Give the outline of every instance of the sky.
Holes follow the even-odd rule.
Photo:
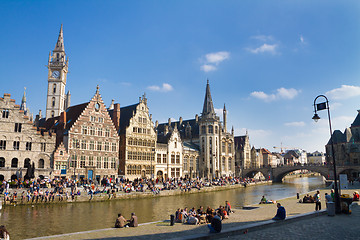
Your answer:
[[[214,107],[222,120],[222,108],[226,103],[228,132],[233,125],[236,137],[248,132],[251,146],[266,148],[272,151],[281,151],[278,147],[303,149],[309,152],[324,151],[330,136],[327,111],[319,112],[320,120],[317,124],[312,120],[314,99],[321,94],[325,94],[329,101],[333,129],[343,130],[351,125],[360,108],[360,1],[305,0],[263,1],[252,0],[234,1],[205,0],[143,1],[19,1],[2,0],[0,4],[0,67],[1,95],[9,92],[19,105],[26,86],[27,105],[35,116],[41,108],[45,113],[48,74],[47,65],[49,51],[54,49],[60,28],[63,23],[65,52],[69,58],[69,70],[66,89],[71,91],[71,105],[87,102],[93,97],[98,84],[105,104],[109,106],[112,99],[124,106],[137,103],[145,92],[153,121],[167,122],[168,118],[177,119],[192,119],[202,111],[207,78],[209,80]]]

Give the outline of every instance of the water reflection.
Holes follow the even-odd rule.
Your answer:
[[[291,196],[324,187],[324,183],[321,177],[305,177],[289,179],[282,184],[265,185],[214,192],[175,196],[140,199],[134,199],[106,202],[100,202],[82,203],[26,206],[6,207],[1,210],[0,222],[6,226],[11,234],[11,239],[22,239],[26,238],[97,229],[108,228],[113,226],[117,213],[122,213],[126,218],[130,217],[131,212],[136,212],[140,223],[168,219],[170,214],[173,214],[177,208],[207,206],[217,207],[224,204],[225,200],[229,200],[234,208],[239,208],[243,206],[258,203],[263,195],[270,199],[279,199]]]

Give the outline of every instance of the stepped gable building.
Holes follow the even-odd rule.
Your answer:
[[[224,107],[224,125],[220,122],[220,118],[216,114],[213,105],[210,89],[209,80],[206,86],[206,90],[203,108],[200,118],[197,114],[194,119],[188,120],[182,120],[182,118],[177,122],[160,124],[156,126],[157,131],[159,135],[163,134],[168,129],[177,127],[183,142],[183,145],[191,148],[190,152],[194,153],[198,150],[200,155],[195,154],[193,155],[198,161],[190,163],[191,157],[187,158],[188,161],[183,160],[188,172],[189,173],[194,171],[194,174],[200,177],[208,177],[233,176],[235,172],[234,141],[233,130],[230,134],[226,129],[226,110]]]
[[[174,128],[170,127],[170,130],[166,125],[166,130],[161,134],[157,134],[156,157],[156,166],[155,170],[157,179],[163,178],[167,179],[168,177],[173,178],[179,178],[184,176],[183,171],[184,171],[183,166],[183,151],[184,149],[180,134],[177,128],[177,125],[175,124]],[[169,119],[169,126],[171,126],[171,118]]]
[[[341,166],[350,165],[348,166],[355,165],[359,166],[360,162],[360,110],[357,109],[358,113],[351,126],[347,128],[342,132],[339,130],[335,130],[332,135],[331,139],[332,138],[334,146],[334,150],[336,161],[336,165]],[[332,156],[331,143],[330,139],[325,147],[326,149],[326,162],[331,165],[333,161]],[[360,172],[350,169],[346,171],[347,177],[356,178],[360,176]]]
[[[117,177],[119,164],[118,159],[119,136],[106,107],[99,92],[99,87],[97,87],[96,92],[92,99],[88,102],[70,107],[58,117],[50,118],[44,124],[54,132],[56,132],[57,139],[55,155],[54,173],[59,177],[70,177],[94,179],[98,181],[104,177],[109,177],[113,178]]]
[[[27,169],[31,166],[35,167],[34,175],[36,178],[41,177],[50,176],[53,164],[53,153],[54,151],[56,138],[44,129],[35,127],[30,117],[27,114],[25,91],[24,93],[21,106],[17,105],[14,99],[11,99],[11,94],[5,94],[0,100],[0,181],[12,179],[12,180],[22,178],[25,176]]]
[[[61,112],[65,111],[70,105],[70,91],[66,95],[65,91],[68,69],[68,60],[65,53],[63,35],[63,26],[61,25],[60,31],[57,42],[53,51],[49,53],[48,66],[48,86],[46,108],[46,119],[54,117],[60,116]]]
[[[120,104],[114,104],[114,108],[108,110],[120,136],[119,157],[119,175],[125,176],[129,179],[132,180],[136,178],[142,178],[146,177],[149,178],[155,174],[155,151],[157,138],[149,109],[147,103],[147,99],[145,94],[139,98],[139,103],[132,105],[120,108]]]

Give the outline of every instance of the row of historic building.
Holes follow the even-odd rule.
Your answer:
[[[304,151],[290,151],[285,154],[273,153],[263,148],[256,149],[250,146],[248,133],[244,136],[234,136],[234,130],[227,131],[227,111],[224,104],[223,121],[216,115],[213,104],[209,81],[206,85],[203,110],[192,119],[184,119],[180,117],[178,121],[169,121],[165,123],[154,122],[150,113],[145,94],[133,105],[121,107],[119,103],[112,102],[109,107],[105,106],[98,86],[90,101],[71,106],[70,101],[70,91],[65,92],[69,62],[65,52],[62,26],[54,49],[49,55],[48,66],[48,83],[45,118],[41,112],[33,119],[26,105],[25,91],[20,105],[16,104],[9,94],[4,94],[0,101],[0,180],[23,177],[29,166],[34,166],[34,177],[71,177],[95,179],[106,177],[123,177],[131,179],[146,177],[164,178],[175,177],[203,177],[240,176],[242,168],[258,168],[264,166],[276,166],[284,164],[303,164],[308,161],[303,159]],[[359,116],[350,129],[345,132],[347,142],[344,143],[342,135],[336,132],[340,143],[337,147],[350,157],[346,161],[356,163],[358,158],[358,150],[354,150],[354,143],[359,141]]]

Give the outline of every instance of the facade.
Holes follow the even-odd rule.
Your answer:
[[[332,139],[334,146],[334,150],[336,161],[336,165],[341,166],[352,166],[353,165],[358,166],[360,163],[360,110],[358,110],[358,114],[353,122],[350,127],[346,128],[344,132],[337,130],[334,131],[331,138],[325,147],[326,147],[326,162],[331,165],[333,161],[332,153],[331,142]],[[360,172],[351,169],[350,167],[347,173],[349,177],[356,178],[360,176]]]
[[[20,110],[21,107],[15,103],[10,94],[5,94],[0,100],[0,181],[4,180],[23,178],[30,165],[35,167],[34,173],[35,177],[49,177],[51,173],[53,165],[53,154],[55,147],[56,137],[43,129],[36,128],[28,115],[23,114],[27,111],[26,106],[26,99],[24,94],[22,105],[22,109]]]
[[[236,176],[241,176],[241,169],[245,169],[250,168],[252,167],[251,160],[251,148],[247,131],[245,136],[238,136],[234,137],[235,149],[235,164]]]
[[[157,178],[179,178],[184,176],[183,161],[184,161],[183,153],[184,149],[180,134],[177,128],[177,124],[174,128],[167,129],[169,130],[161,135],[159,133],[157,136],[156,159],[156,166],[155,170]],[[188,166],[188,159],[184,164],[186,166],[187,174],[189,171]],[[169,125],[171,126],[171,122]]]
[[[161,136],[171,129],[177,128],[183,143],[192,154],[189,155],[184,153],[187,161],[183,160],[187,170],[184,170],[185,175],[189,175],[209,178],[213,177],[228,176],[233,176],[235,173],[235,162],[234,139],[233,130],[230,134],[226,129],[226,110],[224,106],[224,123],[222,124],[219,117],[215,114],[211,95],[209,82],[207,82],[203,110],[200,117],[196,114],[195,119],[185,120],[180,117],[179,121],[160,124],[156,124],[157,133]],[[198,156],[197,151],[199,151]]]
[[[155,172],[155,161],[156,135],[147,103],[147,98],[144,96],[139,98],[139,103],[125,107],[120,108],[120,104],[115,104],[113,109],[109,109],[109,112],[120,135],[119,168],[119,174],[131,180],[137,178],[152,177]]]
[[[320,165],[324,164],[326,159],[325,158],[325,154],[321,152],[316,151],[312,153],[308,153],[307,156],[308,164],[316,165]]]
[[[46,108],[46,119],[54,117],[60,116],[61,112],[65,111],[70,105],[70,91],[66,95],[65,91],[68,69],[68,60],[65,53],[64,47],[63,32],[63,28],[61,24],[61,27],[57,42],[53,51],[49,53],[48,66],[48,86]]]
[[[88,102],[70,107],[65,111],[61,113],[60,117],[51,118],[47,119],[45,125],[57,134],[57,143],[55,163],[55,172],[58,177],[87,178],[99,181],[104,177],[109,177],[113,178],[117,177],[119,163],[118,158],[119,140],[119,136],[106,107],[103,102],[97,86],[96,92],[92,99]],[[66,170],[64,170],[65,160],[68,155],[68,164]]]

